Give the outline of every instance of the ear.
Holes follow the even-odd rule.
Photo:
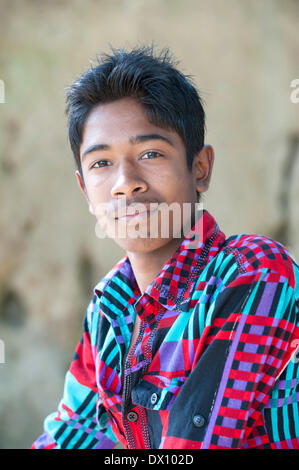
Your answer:
[[[193,160],[192,169],[193,174],[195,178],[196,188],[198,192],[204,192],[208,190],[210,183],[214,161],[214,151],[211,145],[205,145],[198,154],[196,154]]]
[[[75,174],[77,182],[84,195],[85,198],[88,204],[90,213],[95,216],[93,208],[88,196],[83,178],[78,170],[76,170]]]

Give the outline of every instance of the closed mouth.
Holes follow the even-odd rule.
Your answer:
[[[157,209],[156,207],[148,207],[150,206],[144,204],[144,209],[142,208],[134,208],[134,206],[130,206],[123,209],[125,210],[119,210],[114,216],[115,220],[122,219],[129,219],[140,216],[141,217],[145,217],[143,216],[149,215]]]
[[[123,219],[130,219],[138,216],[142,216],[149,215],[149,214],[154,211],[147,209],[149,210],[140,211],[128,212],[122,215],[120,215],[117,217],[115,217],[116,220]]]

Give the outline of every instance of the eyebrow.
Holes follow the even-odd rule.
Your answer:
[[[130,138],[129,141],[132,145],[137,145],[135,144],[141,143],[152,140],[161,140],[167,143],[173,147],[174,147],[174,143],[171,140],[164,136],[160,134],[145,134],[143,135],[138,135]],[[91,153],[96,151],[103,150],[108,150],[112,147],[107,144],[94,144],[89,147],[83,152],[82,157],[82,162],[86,156]]]
[[[165,142],[166,142],[172,146],[174,146],[173,142],[168,138],[160,134],[147,134],[143,135],[140,135],[130,138],[130,141],[133,145],[151,140],[161,140]]]

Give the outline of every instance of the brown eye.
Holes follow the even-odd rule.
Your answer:
[[[95,168],[99,168],[107,166],[109,163],[109,162],[105,160],[101,160],[96,162],[91,166],[91,169]]]
[[[142,159],[153,159],[161,156],[162,155],[158,152],[152,151],[148,151],[150,152],[146,152],[142,157]]]

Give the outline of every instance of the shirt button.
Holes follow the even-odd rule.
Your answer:
[[[138,416],[136,412],[132,411],[128,413],[127,416],[128,421],[132,422],[136,422],[138,418]]]
[[[195,415],[193,418],[193,424],[197,427],[201,427],[205,424],[205,420],[203,416],[199,415]]]
[[[150,400],[153,405],[157,402],[158,398],[158,395],[155,393],[154,392],[151,396]]]
[[[99,421],[100,426],[104,428],[105,427],[107,426],[108,421],[108,417],[107,413],[103,413],[100,418]]]

